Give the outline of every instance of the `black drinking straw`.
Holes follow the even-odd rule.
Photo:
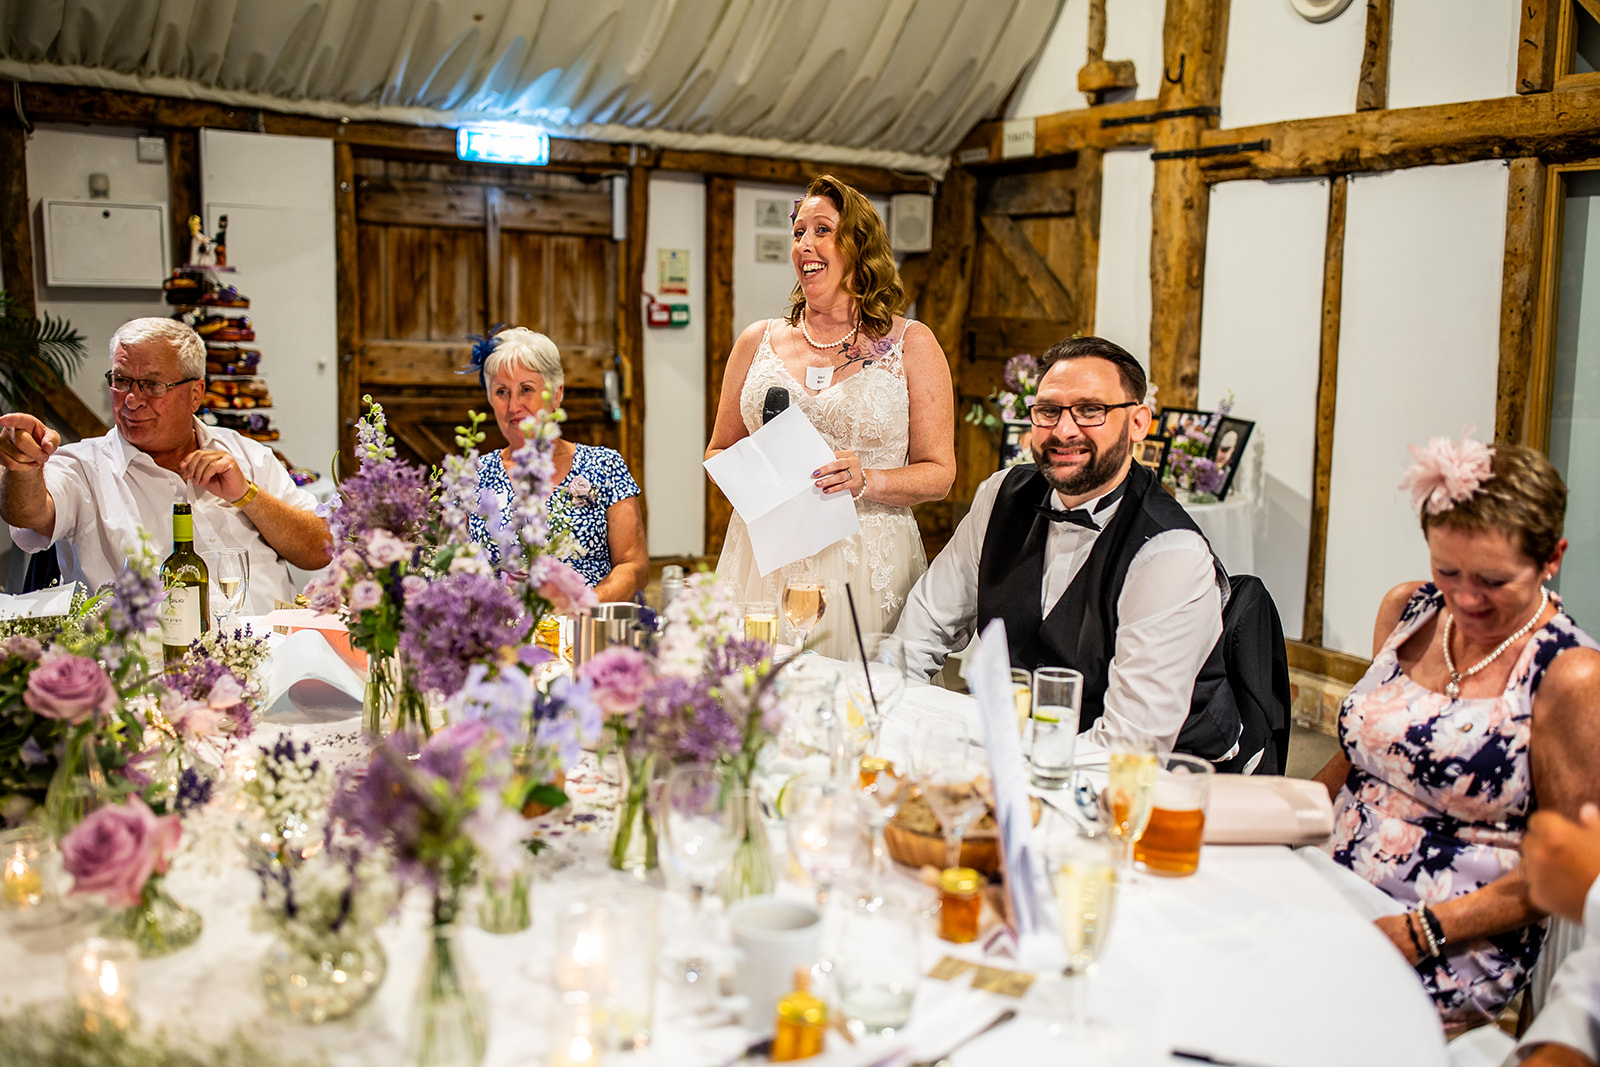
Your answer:
[[[878,718],[878,708],[870,676],[870,669],[864,647],[864,643],[850,583],[846,581],[845,586],[848,604],[852,618],[852,624],[863,664],[863,668],[870,700],[872,704],[874,718]]]

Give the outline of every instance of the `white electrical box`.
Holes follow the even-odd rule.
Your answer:
[[[41,205],[46,257],[46,283],[52,286],[136,288],[160,288],[168,275],[169,237],[166,205],[158,203],[128,204],[97,200],[86,201],[44,200]]]

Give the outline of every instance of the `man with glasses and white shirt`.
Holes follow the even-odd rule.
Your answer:
[[[1222,609],[1228,578],[1192,519],[1145,468],[1133,462],[1133,443],[1145,439],[1151,422],[1145,371],[1127,351],[1103,338],[1083,337],[1057,343],[1042,357],[1040,387],[1031,410],[1033,463],[1000,472],[985,480],[953,538],[912,591],[895,632],[905,640],[908,670],[930,678],[948,657],[996,617],[1004,619],[1013,666],[1032,670],[1040,666],[1072,667],[1085,676],[1080,730],[1101,744],[1116,736],[1145,736],[1161,748],[1221,761],[1236,755],[1242,725],[1221,657]]]
[[[330,562],[333,547],[328,523],[315,513],[316,499],[297,486],[270,449],[231,430],[207,426],[195,416],[204,395],[205,346],[193,329],[181,322],[159,317],[134,319],[122,325],[111,337],[111,369],[107,374],[115,425],[105,436],[61,446],[59,435],[25,412],[0,415],[0,509],[17,546],[32,553],[56,545],[64,582],[81,581],[92,589],[112,579],[145,532],[159,558],[171,553],[172,504],[192,501],[196,552],[243,547],[249,556],[250,580],[244,614],[261,614],[297,593],[287,564],[314,571]]]

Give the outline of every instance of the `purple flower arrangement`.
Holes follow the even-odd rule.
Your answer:
[[[1204,427],[1191,427],[1174,437],[1171,446],[1165,480],[1173,488],[1203,497],[1213,497],[1220,492],[1226,483],[1227,471],[1208,456],[1221,420],[1231,409],[1233,400],[1231,393],[1211,415]]]

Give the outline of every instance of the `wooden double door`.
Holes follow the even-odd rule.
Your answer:
[[[613,239],[612,178],[479,165],[410,162],[359,156],[355,158],[356,247],[359,333],[355,347],[357,396],[368,395],[383,405],[401,457],[433,465],[455,449],[456,429],[473,409],[486,414],[484,450],[505,446],[476,375],[460,373],[470,362],[470,335],[483,334],[495,325],[522,326],[547,334],[561,350],[565,374],[564,435],[575,441],[621,449],[637,477],[642,477],[642,456],[627,455],[623,423],[632,415],[627,365],[619,356],[617,311],[619,243]]]

